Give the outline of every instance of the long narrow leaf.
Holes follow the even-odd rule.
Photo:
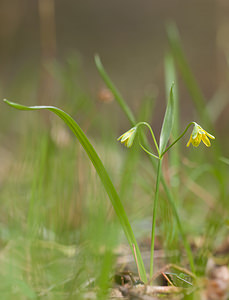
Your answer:
[[[98,70],[102,78],[114,96],[117,102],[118,102],[122,109],[126,114],[130,122],[133,126],[137,123],[136,122],[135,118],[130,109],[126,103],[117,89],[109,78],[105,70],[104,69],[100,59],[99,55],[95,55],[95,63]]]
[[[180,71],[183,79],[190,94],[193,102],[196,108],[201,119],[204,120],[207,126],[211,125],[211,121],[208,113],[206,110],[206,101],[202,92],[192,72],[188,62],[183,51],[178,29],[177,30],[176,24],[171,22],[166,25],[168,39],[172,53]]]
[[[170,95],[165,114],[163,122],[161,131],[160,138],[159,148],[161,153],[164,151],[168,142],[172,129],[174,117],[174,103],[173,90],[174,84],[172,84],[170,91]]]
[[[179,108],[178,87],[176,75],[175,63],[172,55],[170,52],[166,54],[164,59],[165,77],[165,82],[166,98],[168,103],[170,96],[170,92],[171,86],[173,82],[175,83],[173,91],[174,97],[174,121],[172,130],[171,134],[173,139],[179,136],[180,132],[180,121]],[[178,241],[177,237],[178,237],[177,231],[178,229],[177,225],[171,217],[171,207],[165,205],[162,210],[164,217],[165,222],[163,224],[163,228],[165,236],[166,247],[169,251],[173,249],[178,248]],[[179,177],[180,156],[179,151],[180,153],[180,145],[178,142],[171,152],[169,152],[169,165],[175,170],[174,174],[170,178],[171,186],[173,189],[174,198],[176,199],[177,208],[179,208],[178,193],[180,180]]]
[[[7,104],[17,109],[22,110],[39,110],[43,109],[48,110],[53,112],[61,118],[68,126],[76,136],[83,147],[94,166],[99,176],[110,199],[114,209],[118,217],[124,231],[127,239],[132,251],[134,256],[136,252],[137,262],[138,266],[140,275],[142,281],[146,282],[147,278],[141,254],[131,227],[123,206],[111,180],[97,153],[80,127],[73,119],[73,118],[62,110],[53,106],[25,106],[6,100],[4,100]]]
[[[165,67],[165,85],[167,102],[169,101],[170,93],[170,89],[173,82],[175,82],[174,89],[173,88],[174,100],[174,122],[172,132],[173,139],[180,135],[178,134],[180,133],[179,110],[178,89],[178,87],[176,77],[176,73],[174,61],[172,56],[171,53],[169,53],[165,55],[165,63],[164,61]],[[178,167],[179,163],[179,144],[176,145],[176,146],[170,154],[170,161],[172,166]]]

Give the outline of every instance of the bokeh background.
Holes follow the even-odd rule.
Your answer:
[[[206,106],[201,103],[198,110],[178,66],[175,82],[178,91],[180,116],[177,129],[180,133],[190,121],[195,121],[217,137],[209,150],[203,144],[198,148],[186,148],[187,135],[175,150],[177,156],[165,157],[163,169],[165,179],[175,198],[182,225],[194,252],[198,273],[204,275],[209,253],[213,253],[228,234],[228,188],[229,74],[229,0],[160,0],[0,0],[0,97],[26,105],[53,105],[61,108],[76,119],[100,155],[118,191],[146,260],[150,245],[150,235],[155,182],[155,171],[137,146],[128,151],[116,141],[117,137],[131,127],[127,118],[107,90],[95,66],[94,55],[98,53],[108,74],[139,119],[148,121],[152,126],[158,139],[166,105],[165,55],[171,50],[166,29],[166,24],[176,24],[185,56],[197,83],[205,98]],[[18,112],[0,101],[0,227],[0,288],[3,299],[42,299],[80,299],[81,289],[87,291],[91,278],[96,278],[98,287],[107,291],[110,284],[108,273],[116,265],[118,256],[126,255],[117,268],[126,261],[130,262],[127,269],[136,270],[120,226],[108,198],[94,169],[76,139],[62,122],[50,113],[43,112]],[[188,267],[187,259],[165,192],[161,189],[157,220],[157,250],[168,253],[168,260]],[[164,262],[155,263],[157,267],[164,266]],[[211,118],[204,118],[206,110]]]
[[[229,25],[228,17],[229,5],[227,1],[220,0],[166,1],[123,1],[78,1],[45,0],[35,1],[23,0],[8,1],[0,0],[0,7],[0,60],[1,68],[0,72],[1,92],[3,97],[12,97],[18,101],[38,103],[56,104],[58,96],[58,82],[47,70],[47,65],[55,59],[62,63],[74,54],[77,61],[78,81],[80,85],[85,84],[91,98],[96,101],[98,92],[102,85],[94,63],[94,54],[99,53],[104,65],[118,88],[126,99],[136,110],[139,103],[146,93],[154,93],[157,97],[157,103],[158,117],[163,111],[165,102],[164,91],[164,55],[168,49],[165,24],[172,19],[177,24],[187,58],[207,101],[211,99],[219,92],[225,93],[228,77],[228,69],[227,56],[229,44],[228,39]],[[181,80],[180,87],[182,114],[189,120],[192,116],[192,106],[187,92]],[[222,113],[219,126],[222,131],[228,131],[227,117],[228,107]],[[31,93],[24,91],[31,81],[37,82],[37,93],[33,88]],[[112,111],[117,110],[112,106]]]

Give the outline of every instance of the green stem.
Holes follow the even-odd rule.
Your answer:
[[[157,171],[156,187],[155,194],[153,210],[152,230],[151,241],[151,249],[150,266],[150,277],[151,279],[153,275],[154,257],[154,253],[155,237],[156,219],[157,205],[158,201],[159,189],[161,175],[161,171],[162,159],[159,159]]]
[[[142,149],[149,155],[157,159],[158,159],[160,158],[149,151],[142,145],[140,141],[139,140],[139,144]]]
[[[136,125],[137,127],[143,125],[147,126],[150,131],[152,137],[157,151],[158,152],[158,156],[160,156],[160,153],[158,145],[153,131],[150,125],[146,122],[140,122]],[[145,152],[144,146],[143,149]],[[153,155],[154,157],[156,156],[154,155]],[[146,152],[148,153],[147,150]],[[152,153],[151,154],[152,156]]]
[[[182,134],[170,145],[161,153],[160,158],[162,158],[166,152],[180,140],[185,134],[189,128],[190,126],[195,124],[195,122],[190,122]]]

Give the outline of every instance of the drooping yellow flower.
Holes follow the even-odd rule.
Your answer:
[[[120,139],[120,142],[124,144],[126,147],[130,148],[132,145],[137,131],[137,127],[134,127],[132,128],[128,131],[126,132],[117,139],[119,141]]]
[[[196,123],[194,123],[194,127],[191,135],[189,140],[187,144],[187,146],[188,148],[191,142],[194,147],[198,147],[201,141],[202,140],[204,144],[208,147],[212,146],[211,145],[210,140],[207,138],[215,139],[215,137],[204,130],[201,126]]]

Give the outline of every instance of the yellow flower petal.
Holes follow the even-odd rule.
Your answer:
[[[215,137],[207,132],[205,131],[206,134],[209,138],[214,139],[215,139]]]
[[[198,147],[201,141],[202,137],[201,133],[198,133],[195,139],[192,140],[192,143],[194,147]]]
[[[204,130],[201,126],[194,122],[194,127],[191,135],[189,140],[187,144],[187,146],[188,148],[191,142],[194,147],[198,147],[201,141],[202,140],[204,144],[208,147],[212,146],[211,145],[210,140],[207,138],[215,139],[215,137]]]
[[[191,135],[187,144],[185,145],[188,147],[189,147],[191,142],[192,142],[192,135]]]
[[[203,134],[202,136],[202,140],[204,144],[208,147],[212,146],[211,145],[210,141],[207,136],[208,135]]]

